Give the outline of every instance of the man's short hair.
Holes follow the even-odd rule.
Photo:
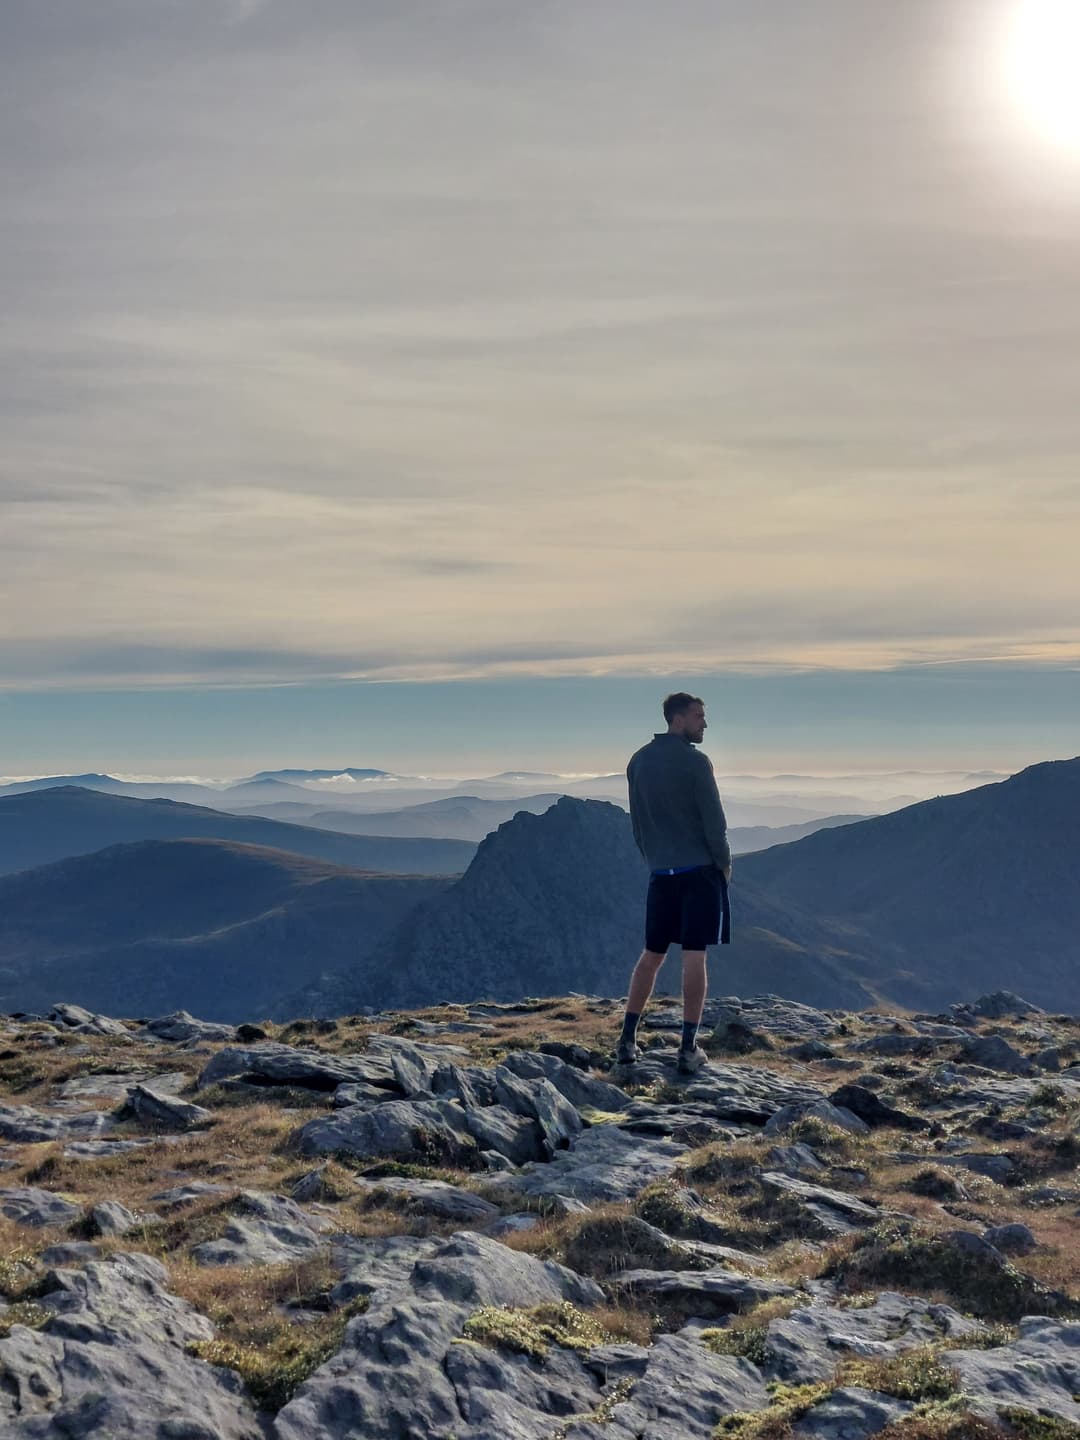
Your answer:
[[[663,713],[665,721],[669,724],[676,715],[684,714],[692,705],[704,705],[703,700],[686,692],[676,692],[667,696],[663,702]]]

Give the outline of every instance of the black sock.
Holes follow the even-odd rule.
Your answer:
[[[697,1034],[699,1026],[699,1022],[692,1022],[684,1021],[682,1031],[681,1049],[685,1051],[692,1051],[695,1047]]]
[[[627,1012],[624,1017],[621,1039],[625,1041],[633,1043],[636,1039],[636,1034],[638,1025],[640,1018],[640,1013],[635,1013]]]

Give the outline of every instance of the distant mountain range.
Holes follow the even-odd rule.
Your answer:
[[[114,844],[154,839],[215,838],[243,844],[261,845],[361,870],[400,874],[458,874],[465,870],[475,853],[474,844],[454,839],[421,839],[405,837],[354,836],[253,816],[240,816],[169,800],[144,800],[68,786],[0,796],[0,874],[23,870]]]
[[[484,839],[458,880],[364,876],[355,849],[344,863],[335,847],[360,847],[416,872],[420,856],[473,854],[469,842],[349,835],[177,805],[62,789],[0,799],[0,859],[75,844],[106,829],[160,827],[168,835],[214,826],[220,843],[159,844],[160,834],[115,835],[138,842],[0,879],[0,1008],[25,1008],[64,999],[116,1011],[119,992],[126,1012],[185,1007],[228,1019],[426,1003],[437,1000],[580,991],[622,993],[640,945],[646,876],[624,811],[612,804],[564,797],[540,815],[521,811]],[[899,1003],[932,1008],[968,991],[1014,988],[1050,1009],[1080,1011],[1080,884],[1074,859],[1080,840],[1080,759],[1035,766],[1005,781],[815,833],[738,859],[733,887],[736,943],[715,953],[712,992],[775,992],[828,1007]],[[309,858],[251,849],[250,825],[286,844],[319,847]],[[673,961],[666,988],[678,989]]]

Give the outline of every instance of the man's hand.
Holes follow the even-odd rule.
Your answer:
[[[732,867],[730,863],[725,867],[723,867],[722,872],[727,883],[730,883],[732,876]]]

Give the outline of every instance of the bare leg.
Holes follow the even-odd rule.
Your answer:
[[[701,1021],[707,990],[706,954],[704,950],[684,950],[682,979],[683,987],[684,1021],[697,1025]]]
[[[666,958],[665,954],[644,950],[641,955],[632,974],[626,1008],[626,1013],[639,1015],[644,1011],[653,991],[658,973]]]

